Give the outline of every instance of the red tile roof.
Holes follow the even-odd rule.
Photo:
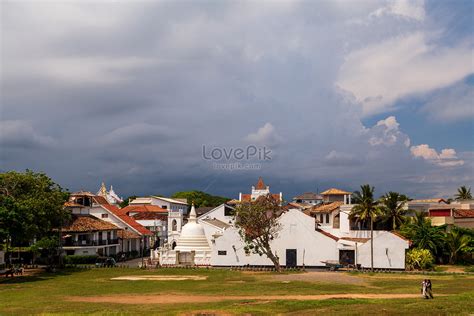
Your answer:
[[[101,220],[91,215],[72,215],[70,221],[62,228],[62,232],[83,232],[100,231],[119,230],[119,228],[111,223]]]
[[[456,209],[454,212],[454,217],[457,218],[473,218],[474,216],[474,210],[472,209]]]
[[[266,188],[266,187],[262,178],[263,177],[259,177],[257,184],[255,188],[257,190],[265,190]]]
[[[250,202],[251,200],[251,194],[242,194],[241,197],[241,202]],[[280,201],[280,194],[271,194],[271,195],[276,201]]]
[[[348,195],[352,193],[345,191],[335,188],[331,188],[319,194],[324,195]]]
[[[316,231],[336,241],[340,240],[339,239],[339,238],[325,231],[320,229],[316,229]]]
[[[133,219],[138,220],[165,220],[166,222],[167,218],[167,213],[163,214],[164,213],[154,212],[140,212],[131,216]]]
[[[152,235],[152,232],[147,229],[143,226],[137,222],[131,217],[125,214],[121,213],[120,209],[116,206],[107,204],[108,205],[100,205],[107,210],[112,213],[124,222],[142,235]]]
[[[125,207],[120,209],[121,214],[127,214],[127,215],[132,212],[140,213],[145,212],[152,213],[157,213],[168,214],[168,210],[155,205],[129,205]]]

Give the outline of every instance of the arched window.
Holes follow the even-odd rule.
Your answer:
[[[326,214],[326,223],[329,223],[330,221],[330,215],[328,214]]]
[[[323,223],[323,214],[320,214],[320,223]]]
[[[172,249],[174,250],[176,246],[176,242],[174,240],[172,244]]]
[[[172,231],[177,231],[177,221],[174,219],[172,222]]]

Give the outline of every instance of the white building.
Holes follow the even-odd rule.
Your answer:
[[[258,197],[263,196],[270,194],[272,195],[272,197],[276,200],[280,202],[284,201],[283,200],[282,191],[278,194],[271,194],[270,187],[266,185],[261,177],[260,176],[256,185],[251,187],[251,192],[252,193],[248,194],[239,193],[239,198],[238,202],[246,202],[255,201]]]
[[[173,211],[180,211],[184,214],[187,214],[188,208],[188,204],[186,199],[179,199],[163,197],[155,196],[148,197],[139,197],[134,199],[129,202],[129,205],[153,205],[161,207],[161,208]]]
[[[103,181],[99,190],[96,194],[97,196],[101,196],[105,198],[109,204],[113,205],[117,205],[117,206],[123,202],[123,198],[119,197],[115,192],[112,185],[111,184],[110,189],[108,192],[105,185]]]
[[[325,265],[324,261],[343,261],[348,264],[359,264],[363,267],[370,268],[370,231],[361,230],[355,231],[351,230],[348,215],[351,205],[347,205],[346,209],[339,214],[339,228],[333,228],[334,214],[329,215],[330,220],[321,226],[315,218],[304,213],[297,209],[291,209],[282,214],[280,218],[281,229],[277,238],[272,242],[271,246],[278,256],[282,266],[309,266],[316,267]],[[267,257],[254,254],[245,254],[244,245],[237,228],[233,225],[233,219],[230,210],[225,211],[230,207],[223,204],[212,211],[201,216],[198,220],[202,225],[212,248],[211,265],[216,266],[273,265]],[[385,231],[374,231],[374,268],[405,269],[405,251],[409,246],[409,242],[398,235]]]

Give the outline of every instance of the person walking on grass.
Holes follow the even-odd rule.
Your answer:
[[[432,288],[432,284],[430,279],[427,279],[426,282],[427,282],[426,285],[426,292],[427,298],[429,298],[433,299]]]

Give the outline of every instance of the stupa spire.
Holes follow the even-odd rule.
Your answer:
[[[194,205],[194,202],[192,202],[192,205],[189,217],[188,222],[196,222],[196,217],[197,219],[195,207]]]

